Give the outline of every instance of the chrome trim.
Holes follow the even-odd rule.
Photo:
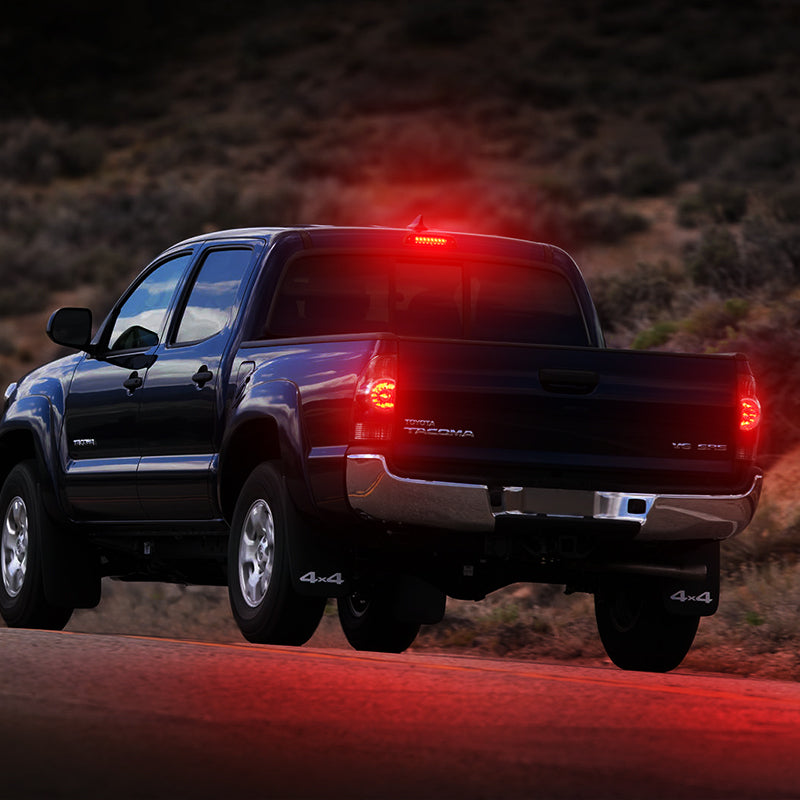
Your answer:
[[[640,541],[704,539],[722,540],[741,532],[751,520],[757,506],[762,486],[762,474],[756,474],[749,490],[741,495],[690,495],[548,489],[529,487],[503,487],[495,499],[500,502],[492,506],[487,485],[418,480],[396,476],[389,470],[384,456],[377,454],[347,454],[346,483],[350,507],[368,517],[390,523],[401,523],[463,531],[492,531],[499,517],[514,516],[544,519],[587,519],[638,523],[641,529],[635,538]]]

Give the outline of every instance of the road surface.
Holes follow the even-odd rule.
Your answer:
[[[670,798],[800,798],[800,688],[798,684],[682,674],[659,675],[628,673],[611,668],[568,667],[517,661],[419,655],[390,656],[337,650],[208,644],[153,639],[0,629],[0,798],[225,798],[476,798]]]

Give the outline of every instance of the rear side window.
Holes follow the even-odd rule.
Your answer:
[[[213,250],[207,254],[194,282],[175,337],[175,344],[184,344],[209,338],[223,330],[229,324],[242,279],[252,258],[252,251],[248,249]]]
[[[388,330],[389,271],[385,263],[360,257],[319,257],[312,256],[294,260],[282,281],[273,308],[269,324],[269,334],[282,337],[330,335]]]
[[[404,336],[545,344],[586,345],[590,342],[580,307],[570,284],[563,275],[549,268],[478,261],[425,261],[338,254],[334,256],[303,256],[292,262],[282,280],[265,327],[265,336],[294,337],[389,331]]]

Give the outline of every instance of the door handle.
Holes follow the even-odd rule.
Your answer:
[[[135,370],[123,383],[124,388],[131,394],[143,385],[143,380]]]
[[[192,376],[192,381],[194,382],[201,388],[209,381],[213,378],[213,373],[209,370],[205,364]]]
[[[561,369],[539,369],[539,378],[542,388],[549,392],[565,394],[588,394],[595,390],[601,377],[596,372]]]

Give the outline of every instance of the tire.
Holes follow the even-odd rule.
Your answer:
[[[392,610],[392,593],[386,590],[382,591],[377,590],[372,594],[357,591],[337,599],[337,608],[341,627],[349,643],[355,650],[391,653],[401,653],[413,643],[421,627],[420,623],[409,622],[398,620]]]
[[[699,616],[672,614],[664,608],[657,590],[635,583],[595,594],[595,613],[598,631],[605,650],[614,664],[625,670],[656,672],[667,672],[677,667],[687,654],[694,640],[699,624]]]
[[[51,532],[52,523],[41,502],[34,461],[26,461],[15,466],[9,474],[0,492],[0,512],[3,516],[0,534],[0,612],[8,627],[59,630],[64,628],[72,614],[73,608],[53,605],[47,599],[44,588],[42,547]]]
[[[286,494],[281,474],[272,463],[263,463],[253,471],[242,489],[234,511],[228,550],[228,585],[230,602],[234,618],[245,638],[254,643],[302,646],[313,635],[320,621],[327,598],[300,595],[294,590],[291,580],[288,541],[292,525],[299,522],[291,500]]]

